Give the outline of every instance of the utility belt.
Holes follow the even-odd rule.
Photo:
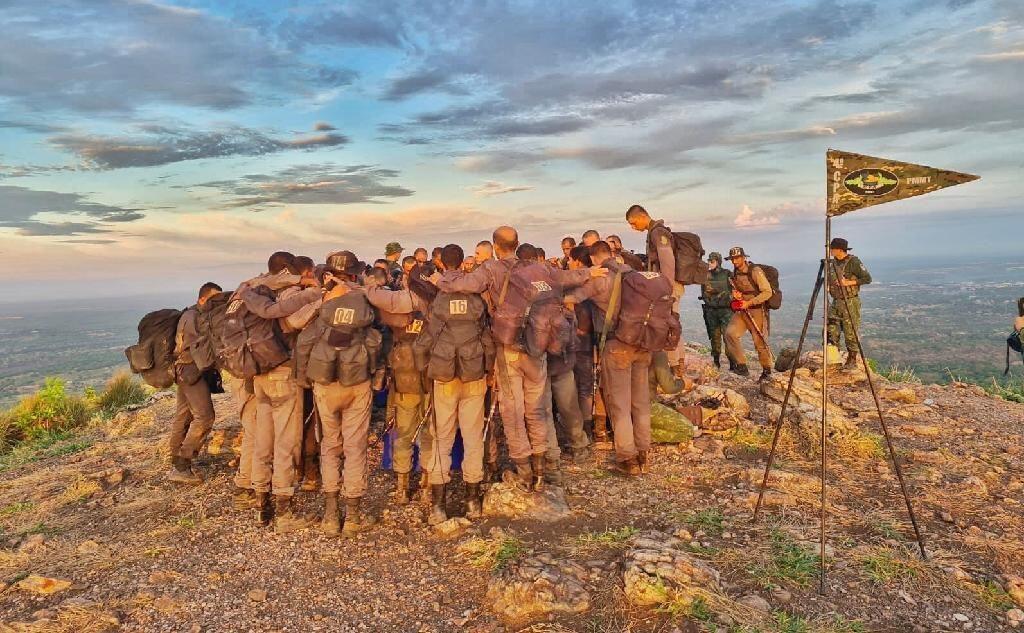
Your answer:
[[[846,298],[854,298],[859,296],[860,287],[859,284],[854,286],[849,286],[845,288],[846,293],[845,294]],[[842,291],[839,286],[830,286],[829,293],[832,298],[838,300],[842,300],[843,296]]]

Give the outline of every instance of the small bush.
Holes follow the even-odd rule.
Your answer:
[[[23,441],[34,441],[50,435],[61,433],[86,424],[90,416],[90,408],[83,398],[66,394],[64,381],[59,378],[50,377],[45,379],[43,387],[35,394],[24,398],[13,408],[3,416],[7,419],[0,426],[4,431],[3,443],[9,448],[15,443]]]
[[[989,385],[981,385],[990,394],[1011,402],[1024,403],[1024,378],[1009,377],[1001,382],[997,382],[993,377]]]
[[[149,398],[149,393],[143,385],[128,372],[120,372],[109,380],[103,392],[96,399],[97,406],[104,415],[110,416],[128,406],[144,403]]]

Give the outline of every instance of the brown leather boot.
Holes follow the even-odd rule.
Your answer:
[[[648,451],[638,451],[636,458],[636,462],[639,469],[641,473],[647,473]]]
[[[480,483],[466,483],[466,517],[472,519],[476,519],[482,517],[482,500],[480,492]]]
[[[303,517],[294,513],[292,507],[293,497],[289,495],[274,495],[274,532],[280,534],[285,534],[294,532],[309,527],[309,522]]]
[[[845,364],[844,362],[843,370],[853,370],[857,369],[858,365],[858,358],[859,356],[857,352],[849,352]]]
[[[428,525],[434,526],[446,521],[448,518],[445,507],[446,493],[446,486],[443,484],[431,484],[430,488],[431,500],[431,507],[428,516]]]
[[[321,525],[322,531],[331,536],[336,536],[340,533],[341,527],[341,520],[339,511],[338,496],[338,492],[324,493],[325,501],[325,507],[324,516]]]
[[[255,495],[254,507],[256,511],[256,515],[257,523],[264,528],[270,524],[272,516],[272,512],[270,504],[270,495],[266,492],[256,492]]]
[[[396,485],[394,497],[394,502],[398,505],[403,505],[408,504],[410,500],[409,491],[410,476],[409,473],[397,473],[396,478]]]
[[[544,489],[545,453],[537,453],[530,456],[530,465],[533,472],[532,480],[530,488],[535,492],[539,492]]]
[[[345,499],[346,513],[342,536],[348,538],[370,529],[376,525],[376,520],[368,514],[362,512],[361,507],[361,497],[347,498]]]

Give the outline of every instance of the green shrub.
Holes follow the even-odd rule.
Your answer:
[[[9,447],[13,442],[32,441],[51,434],[63,432],[86,424],[90,416],[89,406],[81,397],[73,396],[66,393],[64,380],[49,376],[44,382],[44,386],[35,394],[24,398],[4,416],[7,420],[1,427],[5,427],[5,442]]]
[[[146,388],[128,372],[119,372],[109,380],[102,394],[95,398],[97,406],[104,415],[110,416],[130,405],[142,404],[148,399],[149,394]]]

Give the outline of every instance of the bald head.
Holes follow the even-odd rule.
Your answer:
[[[492,236],[494,244],[499,256],[514,254],[519,244],[517,231],[513,227],[507,226],[500,226],[494,231]]]

